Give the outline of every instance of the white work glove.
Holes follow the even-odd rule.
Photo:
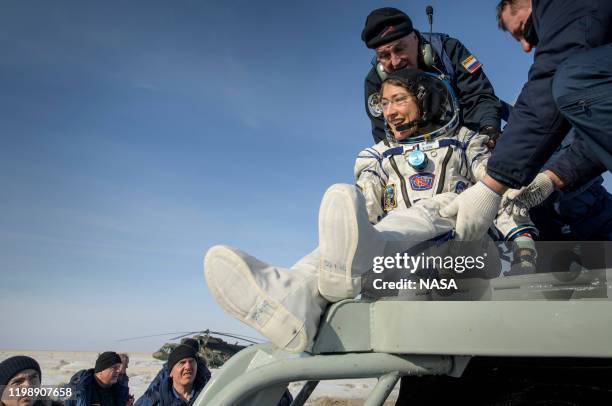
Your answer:
[[[485,234],[495,218],[497,214],[501,200],[501,196],[487,186],[483,182],[479,182],[464,191],[455,199],[449,204],[441,208],[439,213],[443,217],[452,217],[456,216],[456,240],[469,241],[480,240]]]
[[[530,209],[542,203],[554,190],[554,184],[550,177],[543,173],[539,173],[530,184],[520,189],[509,189],[504,195],[502,201],[502,209],[509,215],[527,217]]]

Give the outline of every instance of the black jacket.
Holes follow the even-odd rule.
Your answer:
[[[497,144],[488,163],[488,174],[497,180],[513,188],[528,184],[536,175],[561,142],[571,127],[559,111],[552,94],[552,81],[558,66],[570,56],[612,42],[612,0],[532,0],[532,18],[539,40],[534,57],[534,62],[530,69],[527,82],[520,93],[502,137]],[[567,153],[565,159],[571,159],[573,167],[580,167],[580,160],[589,159],[584,154],[593,155],[580,146],[582,142],[578,138],[579,143]]]
[[[75,399],[65,401],[65,406],[90,406],[93,396],[95,382],[94,381],[94,369],[90,369],[86,370],[82,370],[73,375],[70,381],[69,385],[75,388]],[[120,406],[124,406],[128,400],[129,390],[127,387],[117,383],[112,386],[112,391],[115,405]]]
[[[188,403],[174,397],[172,384],[169,377],[167,362],[163,367],[145,393],[136,401],[135,406],[180,406],[191,405],[196,399],[210,378],[210,372],[205,366],[201,367],[199,361],[195,380],[193,384],[194,395]]]
[[[150,400],[155,392],[159,392],[160,388],[164,382],[168,381],[169,376],[168,365],[166,361],[156,376],[151,382],[142,397],[138,399],[135,406],[141,406],[148,404],[147,397]],[[201,379],[197,382],[204,383],[200,386],[204,387],[211,377],[210,371],[202,360],[198,357],[197,362],[197,369],[196,380]]]
[[[571,192],[590,180],[595,178],[606,170],[605,164],[601,163],[582,137],[577,137],[570,147],[566,149],[549,165],[544,167],[553,172],[563,180],[565,184],[563,190],[567,192]]]
[[[492,87],[481,66],[471,73],[461,64],[472,55],[469,51],[460,41],[445,34],[434,33],[433,36],[440,39],[441,47],[437,50],[436,41],[432,40],[435,57],[435,68],[426,68],[419,53],[419,69],[435,73],[439,70],[451,76],[451,82],[461,106],[463,125],[475,131],[486,126],[492,126],[499,131],[500,125],[501,103],[495,95]],[[375,115],[376,111],[371,106],[372,95],[377,94],[382,82],[374,65],[367,75],[365,81],[365,107],[372,124],[372,134],[376,143],[385,138],[383,114]],[[424,43],[428,43],[429,35],[417,33],[419,37],[420,49]],[[446,58],[447,63],[443,63]]]
[[[169,378],[168,364],[164,363],[161,370],[150,384],[143,396],[138,399],[134,406],[180,406],[186,403],[180,401],[173,396],[172,391],[172,387],[169,383]],[[211,378],[211,372],[202,361],[198,358],[198,371],[194,383],[195,395],[189,403],[193,403],[201,391]],[[277,406],[289,406],[293,400],[290,393],[287,389],[283,395]]]
[[[65,402],[49,399],[40,399],[36,401],[35,401],[32,406],[63,406]]]

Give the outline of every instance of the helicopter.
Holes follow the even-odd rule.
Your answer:
[[[181,340],[178,342],[168,342],[162,345],[157,351],[152,354],[153,358],[164,361],[168,360],[169,355],[178,345],[183,344],[189,339],[197,341],[199,349],[197,354],[205,359],[207,365],[211,368],[219,368],[232,356],[241,350],[251,345],[260,343],[261,341],[255,338],[236,334],[226,333],[206,329],[202,331],[174,333],[168,333],[146,336],[137,337],[121,340],[122,341],[145,338],[163,335],[181,334],[169,340]],[[233,344],[224,340],[220,337],[232,338],[240,341],[241,343],[237,341]]]

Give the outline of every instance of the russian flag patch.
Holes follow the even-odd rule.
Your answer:
[[[463,66],[469,73],[473,73],[482,66],[480,62],[473,56],[475,55],[469,55],[465,60],[461,62]]]

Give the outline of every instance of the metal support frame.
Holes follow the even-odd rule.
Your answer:
[[[377,384],[368,397],[363,406],[382,406],[385,401],[386,400],[400,378],[400,374],[397,372],[393,372],[383,376],[379,378],[379,380]]]
[[[426,375],[447,374],[452,370],[453,364],[452,358],[447,356],[432,356],[426,355],[404,356],[382,353],[358,353],[352,354],[308,356],[298,358],[282,359],[270,359],[268,363],[241,370],[223,367],[220,379],[214,379],[196,401],[193,406],[210,406],[259,405],[264,404],[261,397],[257,398],[258,392],[265,388],[286,386],[289,382],[306,380],[353,379],[379,377],[381,378],[372,395],[368,400],[370,405],[377,405],[381,398],[383,402],[401,375]],[[270,356],[269,346],[251,346],[252,350],[259,350]],[[274,404],[272,399],[266,397],[266,404]],[[252,361],[258,354],[251,354]],[[223,386],[219,388],[219,382],[224,382]],[[277,390],[275,396],[281,397]]]
[[[460,377],[472,356],[507,357],[612,357],[612,349],[609,344],[612,333],[612,302],[610,297],[612,269],[601,272],[575,276],[562,273],[529,275],[525,277],[510,277],[486,282],[461,280],[466,291],[475,291],[485,299],[502,299],[483,302],[468,300],[462,292],[433,301],[379,300],[375,302],[350,300],[339,302],[330,307],[323,319],[311,354],[291,354],[281,351],[269,344],[250,346],[232,357],[208,384],[193,406],[248,406],[275,405],[290,382],[307,381],[292,405],[303,406],[320,380],[341,379],[378,378],[378,382],[366,401],[365,406],[381,406],[402,375],[445,375]],[[584,345],[585,331],[589,339],[589,345]]]

